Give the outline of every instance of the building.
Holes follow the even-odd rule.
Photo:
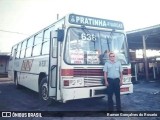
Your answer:
[[[8,65],[10,57],[9,53],[6,53],[2,52],[4,53],[0,52],[0,77],[7,77],[8,75]]]
[[[159,79],[160,75],[160,24],[158,25],[152,26],[127,32],[127,37],[129,50],[130,52],[131,62],[134,67],[134,68],[132,67],[135,72],[135,75],[137,77],[136,75],[140,75],[141,72],[143,76],[146,80],[157,79]],[[141,53],[136,54],[139,50]],[[139,54],[139,58],[137,57]]]

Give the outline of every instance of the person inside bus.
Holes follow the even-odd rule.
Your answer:
[[[108,54],[109,54],[107,50],[105,50],[105,52],[101,55],[99,56],[100,60],[100,64],[103,64],[104,66],[105,62],[110,58],[108,58]]]
[[[112,52],[110,52],[109,55],[109,59],[105,64],[103,69],[104,73],[104,75],[105,85],[107,86],[108,96],[108,109],[109,111],[113,111],[114,110],[113,107],[113,94],[115,94],[116,100],[116,105],[117,111],[121,111],[121,106],[120,91],[120,87],[122,84],[123,75],[122,72],[123,70],[120,62],[118,61],[116,61],[115,54]]]

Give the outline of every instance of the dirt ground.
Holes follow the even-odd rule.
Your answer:
[[[68,111],[72,110],[74,115],[74,111],[87,111],[90,113],[82,113],[81,116],[66,117],[65,115],[61,117],[55,117],[31,118],[0,118],[0,120],[53,120],[91,120],[143,120],[160,120],[160,117],[136,117],[130,116],[122,117],[118,117],[107,115],[106,107],[107,105],[107,97],[104,98],[99,100],[82,100],[72,101],[64,104],[60,103],[55,103],[48,106],[41,105],[38,101],[39,101],[38,94],[25,88],[20,90],[15,89],[15,86],[13,82],[7,79],[1,79],[0,77],[0,110],[1,112],[6,111]],[[134,93],[129,95],[122,95],[121,97],[123,114],[130,112],[136,113],[138,111],[137,113],[140,113],[144,114],[144,112],[149,113],[155,113],[160,115],[160,81],[148,82],[144,81],[140,81],[136,84],[134,84]],[[93,111],[102,111],[102,113],[98,117],[94,117],[96,112],[90,112]]]

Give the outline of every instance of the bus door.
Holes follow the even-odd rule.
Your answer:
[[[58,83],[59,76],[58,75],[58,70],[59,72],[58,68],[59,60],[58,61],[59,57],[58,58],[59,54],[59,50],[58,43],[56,36],[56,31],[51,31],[50,36],[50,48],[49,63],[49,82],[48,80],[49,84],[48,83],[49,87],[49,96],[53,98],[53,99],[57,99],[57,92],[58,88],[59,88],[57,83]]]

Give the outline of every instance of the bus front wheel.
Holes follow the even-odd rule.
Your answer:
[[[48,91],[48,87],[47,78],[43,78],[40,83],[39,89],[40,87],[39,92],[40,99],[41,101],[46,103],[49,104],[51,103],[51,98],[50,100],[48,93],[49,95]]]

